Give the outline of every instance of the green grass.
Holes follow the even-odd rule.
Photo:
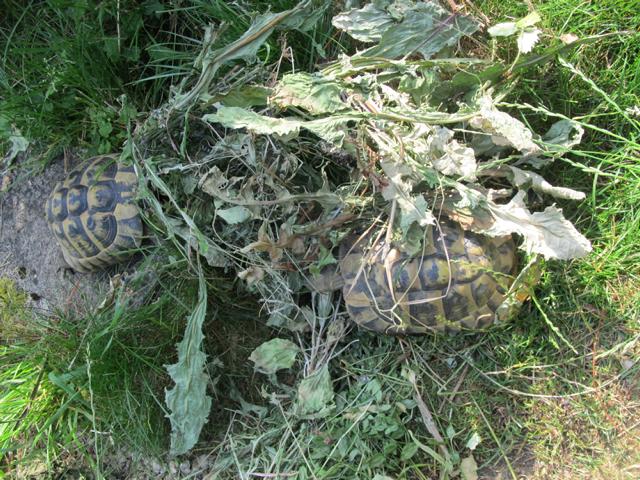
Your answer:
[[[587,192],[587,199],[581,205],[560,205],[593,244],[594,252],[587,258],[566,263],[549,262],[536,293],[537,305],[530,301],[515,321],[488,334],[397,340],[354,331],[342,342],[356,341],[331,364],[337,407],[326,419],[299,421],[293,413],[293,377],[267,378],[253,372],[247,356],[273,332],[262,325],[250,300],[230,319],[226,310],[206,322],[207,353],[223,362],[224,370],[211,365],[216,384],[215,409],[196,452],[209,454],[219,478],[238,478],[249,473],[298,473],[298,478],[370,478],[383,473],[400,478],[435,478],[443,468],[438,449],[418,410],[420,399],[428,406],[449,453],[457,461],[472,453],[487,478],[516,473],[532,478],[638,478],[640,459],[640,365],[640,251],[640,118],[626,112],[640,103],[640,12],[632,1],[551,0],[537,3],[547,39],[566,33],[582,36],[614,32],[622,33],[579,47],[565,58],[573,67],[552,63],[526,72],[507,98],[512,110],[539,130],[553,121],[543,112],[526,108],[525,103],[578,119],[586,128],[585,140],[566,160],[544,173],[556,183]],[[76,319],[62,314],[36,328],[26,327],[18,293],[1,318],[0,383],[0,468],[39,463],[60,469],[73,465],[105,474],[113,444],[129,445],[155,455],[167,449],[168,431],[161,406],[168,379],[162,365],[174,362],[174,348],[196,296],[193,280],[185,271],[175,283],[166,281],[159,299],[133,310],[114,307]],[[193,2],[155,11],[149,1],[118,11],[118,1],[100,3],[100,9],[69,10],[80,2],[47,2],[38,16],[19,2],[8,2],[0,33],[3,56],[0,66],[1,112],[29,138],[40,142],[44,160],[69,147],[83,146],[95,150],[117,150],[125,139],[126,126],[167,99],[169,88],[191,71],[202,28],[209,21],[227,21],[229,39],[238,37],[250,23],[246,10],[232,10],[223,2]],[[327,34],[326,24],[310,34],[287,38],[297,69],[312,69],[324,47],[330,57],[345,47]],[[494,23],[526,15],[524,2],[490,0],[476,4]],[[260,54],[263,61],[278,59],[283,45],[276,37]],[[508,41],[498,44],[499,55],[512,60],[515,47]],[[416,372],[420,397],[416,397],[407,369]],[[211,273],[212,290],[230,281]],[[216,298],[223,305],[231,304],[230,290]],[[476,434],[482,440],[472,452],[467,443]],[[273,5],[274,12],[288,7],[290,0]]]
[[[44,164],[70,148],[82,147],[90,154],[118,151],[126,138],[127,125],[134,126],[142,113],[157,107],[168,98],[171,88],[194,71],[193,62],[200,49],[204,27],[210,23],[221,27],[223,45],[239,36],[250,26],[252,8],[220,1],[193,0],[178,3],[153,1],[135,2],[84,0],[32,0],[28,2],[9,0],[3,4],[3,15],[0,23],[0,145],[6,146],[13,127],[33,143],[30,155]],[[296,48],[292,61],[299,66],[310,67],[326,45],[330,53],[334,47],[319,28],[312,38],[307,35],[292,40],[309,48]],[[260,53],[261,60],[272,62],[280,56],[280,46],[274,38]],[[255,3],[254,9],[265,11],[269,5],[277,11],[290,2]],[[285,60],[285,68],[291,68]]]

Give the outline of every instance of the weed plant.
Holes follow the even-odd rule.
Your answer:
[[[462,458],[473,452],[484,478],[590,478],[631,479],[640,476],[639,398],[640,240],[640,13],[633,2],[618,0],[595,2],[555,0],[535,4],[545,22],[545,36],[621,33],[578,48],[561,62],[534,68],[521,77],[505,101],[513,113],[534,126],[548,121],[552,111],[578,120],[588,132],[580,146],[546,174],[559,184],[589,193],[580,206],[562,205],[566,214],[593,243],[594,251],[588,258],[565,263],[548,262],[535,297],[512,323],[485,334],[398,340],[355,331],[340,341],[345,350],[331,365],[337,408],[327,418],[294,421],[288,413],[292,379],[282,374],[273,379],[253,372],[246,358],[270,333],[256,318],[255,304],[244,304],[221,286],[231,281],[211,272],[207,284],[221,292],[211,307],[235,305],[241,313],[234,315],[223,307],[206,323],[207,353],[220,359],[225,369],[211,360],[212,377],[217,379],[214,411],[197,452],[210,456],[210,478],[240,478],[264,474],[313,478],[373,478],[384,473],[399,478],[432,478],[442,469],[442,453],[426,428],[419,402],[426,404],[450,454]],[[129,309],[117,303],[77,319],[62,313],[35,328],[14,328],[25,323],[23,308],[3,310],[0,355],[0,469],[27,463],[31,455],[52,468],[65,459],[105,474],[103,454],[123,442],[154,454],[166,449],[168,433],[162,408],[162,391],[169,382],[162,365],[174,362],[174,346],[196,298],[197,285],[189,275],[173,272],[162,283],[154,300]],[[0,27],[3,54],[0,75],[0,113],[29,138],[41,140],[46,160],[62,149],[80,144],[98,150],[117,150],[126,136],[126,125],[162,102],[170,89],[191,69],[205,23],[226,21],[229,39],[238,37],[249,25],[249,10],[265,10],[263,3],[244,8],[217,2],[162,3],[88,2],[34,2],[25,10],[20,2],[8,2]],[[272,40],[261,54],[262,59],[292,55],[282,68],[308,68],[346,47],[329,34],[326,22],[308,35]],[[523,2],[477,2],[478,10],[494,23],[527,14]],[[509,59],[513,50],[503,42],[482,50]],[[274,12],[292,6],[289,0],[273,5]]]

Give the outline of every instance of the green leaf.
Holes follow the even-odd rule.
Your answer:
[[[8,121],[4,117],[0,116],[0,139],[5,138],[10,142],[11,146],[5,157],[6,163],[10,165],[12,161],[16,158],[19,153],[26,151],[30,143],[28,139],[26,139],[16,127],[10,126]]]
[[[168,372],[175,385],[172,389],[165,391],[165,401],[170,412],[168,416],[172,428],[170,446],[171,455],[178,455],[186,453],[196,444],[203,426],[207,421],[211,406],[211,399],[206,392],[210,379],[205,370],[206,356],[202,349],[203,334],[202,327],[207,312],[207,290],[203,272],[199,270],[199,282],[198,301],[194,310],[188,318],[183,339],[178,345],[178,363],[166,366]]]
[[[292,9],[277,13],[264,14],[256,17],[250,27],[239,39],[224,47],[214,50],[216,42],[216,34],[212,26],[208,27],[205,32],[202,51],[196,60],[196,67],[201,69],[200,77],[192,89],[187,93],[178,95],[175,99],[174,108],[179,109],[188,108],[201,94],[206,93],[217,72],[221,65],[235,60],[242,59],[252,61],[256,56],[259,50],[276,28],[287,29],[309,30],[322,16],[328,5],[328,1],[320,0],[306,0],[301,2]]]
[[[216,113],[203,115],[203,121],[221,124],[225,127],[234,129],[245,128],[249,131],[258,134],[273,134],[289,138],[293,138],[298,135],[301,128],[307,129],[327,141],[338,147],[342,146],[347,134],[347,123],[354,120],[361,120],[358,116],[340,115],[309,121],[298,120],[294,117],[282,118],[276,118],[260,115],[251,111],[236,107],[219,107]]]
[[[321,369],[315,372],[301,381],[298,387],[297,394],[297,411],[299,415],[304,416],[321,413],[325,412],[329,404],[333,401],[334,393],[328,366],[325,364]]]
[[[388,9],[394,8],[397,13],[397,22],[385,30],[378,44],[357,55],[363,56],[391,58],[389,59],[404,58],[414,53],[419,53],[427,60],[446,47],[455,45],[462,36],[474,33],[479,27],[478,23],[470,18],[457,14],[452,14],[433,1],[416,3],[411,1],[398,1]]]
[[[452,425],[448,425],[446,429],[445,434],[448,439],[453,439],[456,433],[454,428]]]
[[[297,135],[303,122],[281,118],[274,118],[260,115],[254,112],[237,107],[220,107],[215,114],[207,114],[203,116],[203,120],[212,123],[218,123],[226,127],[235,129],[244,128],[256,134],[273,134],[283,136],[287,136],[292,134]]]
[[[207,104],[213,104],[219,102],[228,107],[240,107],[244,108],[267,105],[269,96],[272,94],[272,89],[261,86],[247,85],[242,85],[241,87],[233,89],[225,93],[215,95],[207,100]]]
[[[285,339],[276,338],[262,344],[252,352],[249,358],[254,364],[254,370],[267,374],[271,374],[275,373],[279,370],[293,367],[296,357],[300,350],[298,346],[292,342]]]
[[[360,9],[353,9],[336,15],[332,20],[332,24],[337,28],[346,32],[355,39],[364,42],[377,42],[381,40],[384,32],[395,23],[395,19],[375,2],[368,4]]]
[[[339,84],[314,74],[304,73],[291,74],[285,75],[279,83],[275,86],[273,95],[270,99],[270,101],[281,108],[286,108],[292,106],[299,107],[315,115],[327,113],[331,113],[349,108],[340,98],[341,89]]]
[[[419,450],[419,446],[416,443],[413,442],[405,444],[405,445],[402,450],[401,453],[400,457],[402,461],[406,461],[413,457],[418,450]]]

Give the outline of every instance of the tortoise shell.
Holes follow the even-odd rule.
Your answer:
[[[492,238],[465,231],[458,224],[451,221],[440,221],[439,225],[427,227],[423,256],[411,257],[393,248],[384,249],[384,243],[366,247],[367,239],[362,239],[356,244],[354,238],[342,244],[339,270],[344,282],[343,295],[348,313],[356,323],[367,329],[386,334],[423,334],[429,332],[484,328],[496,321],[496,313],[513,281],[517,261],[515,244],[511,236]]]
[[[57,184],[47,201],[46,208],[46,215],[49,226],[60,246],[65,260],[72,269],[82,272],[96,270],[117,263],[128,256],[140,245],[143,233],[143,226],[139,211],[134,201],[137,177],[132,166],[125,166],[117,163],[115,155],[104,155],[89,159],[85,165],[70,172],[66,179]]]

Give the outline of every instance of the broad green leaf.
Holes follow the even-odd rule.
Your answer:
[[[299,347],[291,341],[284,339],[276,338],[262,344],[252,352],[249,358],[254,364],[254,370],[267,374],[272,374],[282,369],[291,368],[295,361],[296,356],[300,351]]]
[[[215,214],[224,219],[226,223],[231,224],[236,224],[241,223],[251,218],[252,214],[250,210],[243,206],[235,206],[230,208],[222,209],[217,209]]]
[[[278,118],[263,116],[251,111],[236,107],[220,107],[215,114],[207,114],[202,117],[204,121],[220,124],[228,128],[244,128],[256,134],[272,134],[291,138],[297,136],[301,128],[307,129],[327,141],[338,147],[342,146],[347,133],[347,123],[356,120],[360,120],[359,117],[348,115],[340,115],[308,121],[300,120],[294,118]]]
[[[340,99],[341,87],[335,82],[327,80],[321,76],[308,74],[304,73],[291,74],[285,75],[279,83],[275,86],[273,94],[269,101],[282,108],[293,106],[299,107],[314,115],[332,113],[349,107]]]
[[[287,136],[292,134],[297,135],[300,129],[302,122],[288,119],[263,116],[251,111],[237,107],[220,107],[215,114],[207,114],[203,116],[203,120],[212,123],[219,123],[225,127],[234,129],[245,128],[250,131],[257,134],[273,134],[283,136]]]
[[[200,269],[199,279],[198,301],[194,310],[188,318],[183,339],[178,345],[178,363],[166,366],[168,373],[175,384],[173,388],[165,391],[165,401],[170,412],[168,416],[172,429],[170,443],[170,451],[172,455],[179,455],[188,452],[197,442],[202,428],[207,421],[211,406],[211,399],[206,392],[210,379],[205,370],[206,356],[202,349],[203,334],[202,327],[207,311],[207,288],[203,273]]]
[[[321,17],[328,5],[328,1],[320,0],[306,0],[301,2],[292,9],[281,12],[258,15],[249,28],[239,39],[219,49],[215,49],[216,35],[212,26],[208,27],[205,32],[202,51],[196,60],[196,67],[201,69],[200,77],[191,91],[177,96],[174,105],[175,110],[189,107],[199,96],[206,93],[220,66],[231,61],[240,59],[253,60],[256,56],[259,50],[276,28],[287,29],[309,30]]]
[[[300,381],[298,388],[297,393],[297,411],[299,415],[303,416],[321,413],[325,410],[333,400],[334,394],[332,383],[328,368],[326,364],[321,369]]]
[[[477,473],[478,467],[476,462],[472,455],[470,455],[467,457],[462,459],[460,466],[461,475],[463,480],[476,480],[479,478]]]
[[[353,9],[336,15],[332,20],[332,24],[337,28],[346,32],[355,39],[364,42],[377,42],[381,40],[384,32],[391,26],[395,24],[394,18],[385,10],[377,5],[379,2],[372,2],[359,9]]]
[[[225,93],[215,95],[207,99],[207,104],[213,104],[219,102],[228,107],[238,107],[247,108],[255,106],[260,106],[267,105],[269,96],[272,94],[272,89],[261,86],[249,85],[244,85],[236,89],[233,89]]]
[[[455,45],[462,36],[474,33],[479,27],[478,23],[470,18],[457,14],[452,14],[433,1],[415,3],[410,0],[396,2],[389,7],[388,11],[395,7],[397,14],[397,22],[388,27],[382,35],[379,44],[358,54],[362,56],[391,58],[389,59],[404,58],[418,52],[425,59],[430,58],[446,47]]]

